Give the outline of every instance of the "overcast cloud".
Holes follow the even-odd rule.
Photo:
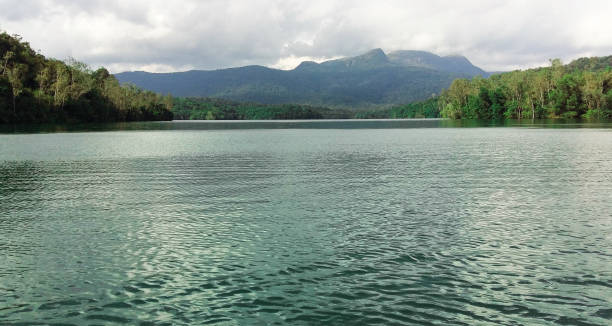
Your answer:
[[[64,0],[0,0],[0,30],[20,35],[36,49],[48,56],[63,59],[71,56],[94,67],[105,66],[113,72],[140,70],[159,72],[195,69],[212,69],[257,64],[289,69],[303,60],[317,60],[356,55],[373,48],[381,48],[388,52],[400,49],[427,50],[441,55],[463,54],[475,64],[489,71],[507,70],[545,65],[549,59],[558,57],[566,61],[583,56],[612,55],[612,0],[553,1],[523,0],[401,1],[312,0],[308,1],[252,0],[248,1],[188,0],[125,0],[121,1],[105,0],[72,1]]]

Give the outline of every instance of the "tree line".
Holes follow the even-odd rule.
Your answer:
[[[612,56],[604,57],[582,58],[565,65],[558,59],[550,60],[551,66],[547,67],[496,74],[486,79],[478,76],[471,79],[455,79],[448,89],[444,90],[438,95],[427,100],[380,110],[357,112],[355,118],[369,119],[374,118],[437,118],[495,120],[516,119],[577,119],[612,119]]]
[[[27,42],[22,41],[21,37],[4,32],[0,34],[0,123],[78,122],[102,122],[152,120],[172,120],[172,98],[143,90],[132,85],[121,85],[104,67],[93,71],[86,65],[73,59],[63,61],[47,58],[33,50]]]
[[[576,118],[595,119],[608,119],[612,117],[612,56],[595,58],[583,58],[564,66],[559,59],[551,60],[551,67],[540,68],[497,74],[486,79],[478,77],[470,79],[456,79],[439,97],[440,116],[455,119],[516,119],[557,118],[572,119]]]
[[[86,65],[73,59],[63,61],[47,58],[31,49],[30,45],[18,36],[2,32],[0,36],[0,123],[59,122],[98,122],[188,119],[209,120],[297,119],[437,118],[494,120],[509,119],[564,118],[612,119],[612,56],[578,59],[564,66],[559,59],[551,60],[550,67],[496,74],[488,78],[455,79],[447,90],[427,100],[373,111],[355,111],[296,104],[268,104],[248,103],[212,98],[175,98],[146,91],[132,85],[120,85],[116,78],[103,68],[92,70]]]
[[[305,105],[295,104],[267,104],[240,102],[217,98],[186,97],[186,98],[177,97],[173,99],[173,111],[175,119],[186,120],[262,120],[285,119],[339,119],[353,117],[350,111]]]
[[[396,119],[419,118],[440,118],[440,104],[438,97],[433,97],[425,101],[409,103],[404,105],[394,106],[390,108],[381,110],[363,111],[355,112],[354,117],[356,119]]]

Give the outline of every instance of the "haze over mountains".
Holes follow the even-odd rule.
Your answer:
[[[207,71],[199,70],[171,73],[125,72],[114,75],[121,83],[131,83],[151,91],[183,97],[214,97],[271,104],[294,103],[347,108],[368,108],[407,103],[428,98],[446,88],[457,78],[469,78],[478,75],[485,77],[489,74],[475,66],[464,56],[450,56],[442,57],[425,51],[397,51],[386,54],[380,49],[375,49],[361,55],[318,63],[309,61],[303,62],[293,70],[281,70],[260,66],[251,66]]]

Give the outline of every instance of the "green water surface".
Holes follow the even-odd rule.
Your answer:
[[[464,123],[462,129],[445,120],[417,121],[203,122],[167,122],[88,126],[5,127],[0,138],[0,325],[580,325],[612,325],[612,124],[515,123],[502,127]]]

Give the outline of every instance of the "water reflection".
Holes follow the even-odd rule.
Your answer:
[[[22,124],[14,125],[0,124],[0,134],[21,133],[44,133],[98,131],[139,131],[184,130],[240,130],[263,129],[375,129],[410,128],[466,128],[489,127],[523,127],[546,128],[612,128],[612,121],[572,120],[547,119],[499,120],[461,120],[439,119],[372,119],[370,120],[238,120],[183,120],[152,122],[123,122],[119,123],[61,124]]]

